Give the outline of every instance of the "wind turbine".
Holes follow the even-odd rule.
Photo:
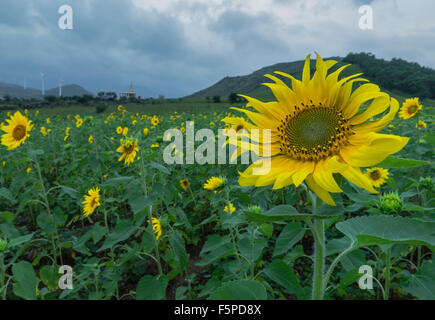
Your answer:
[[[64,82],[64,80],[59,80],[59,97],[62,97],[62,85]]]
[[[42,96],[45,96],[45,80],[46,74],[41,72],[41,74],[42,88],[41,93],[42,91]]]

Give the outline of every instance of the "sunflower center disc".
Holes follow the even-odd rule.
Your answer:
[[[13,136],[15,140],[19,140],[23,139],[26,133],[26,129],[25,126],[21,125],[17,125],[14,129],[12,135]]]
[[[370,173],[370,177],[374,180],[378,180],[380,178],[380,174],[377,170],[375,171],[374,171]]]
[[[410,107],[409,108],[409,113],[411,113],[411,114],[416,112],[417,108],[418,107],[414,105]]]
[[[133,150],[134,149],[134,145],[129,143],[124,146],[124,150],[126,154],[130,154]]]
[[[338,118],[331,109],[324,108],[318,108],[304,111],[292,119],[288,124],[285,131],[289,142],[294,146],[309,150],[327,145],[328,141],[335,135],[338,122]]]
[[[305,107],[300,112],[288,116],[282,120],[278,130],[280,132],[281,152],[286,154],[296,159],[304,161],[319,161],[333,155],[338,153],[341,146],[347,143],[347,137],[350,133],[350,129],[348,124],[341,113],[334,109],[322,106],[315,106]]]

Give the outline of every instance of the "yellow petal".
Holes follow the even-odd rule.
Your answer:
[[[322,162],[317,163],[313,174],[313,178],[317,185],[319,185],[321,188],[326,190],[326,191],[338,193],[339,192],[343,192],[342,190],[337,184],[333,176],[331,171],[327,170],[325,167],[325,161],[320,161]]]
[[[345,161],[352,166],[359,167],[368,167],[373,166],[384,160],[387,156],[395,153],[401,150],[408,142],[410,138],[391,135],[373,133],[368,135],[367,144],[361,146],[356,148],[354,147],[349,147],[343,148],[340,152],[340,154]]]
[[[334,206],[336,205],[329,192],[323,189],[318,185],[315,182],[311,174],[305,180],[308,187],[322,200],[329,205]]]
[[[314,171],[314,166],[315,166],[313,162],[307,162],[301,164],[299,169],[292,177],[294,185],[297,187],[304,181],[306,177]]]

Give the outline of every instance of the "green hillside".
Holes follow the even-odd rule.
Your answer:
[[[401,59],[395,59],[388,61],[382,59],[378,59],[373,55],[369,53],[362,53],[356,54],[350,53],[345,58],[339,57],[326,58],[336,60],[339,62],[330,70],[333,71],[346,64],[353,64],[344,70],[341,76],[345,76],[356,73],[363,73],[366,78],[375,83],[381,86],[382,89],[389,92],[400,100],[412,96],[417,96],[428,101],[433,101],[435,98],[435,70],[421,66],[416,63],[411,63]],[[226,77],[210,87],[192,94],[188,97],[202,98],[216,96],[227,97],[232,93],[238,93],[253,96],[263,100],[275,100],[269,89],[261,84],[265,82],[271,82],[263,75],[271,74],[275,71],[280,71],[288,73],[299,79],[301,78],[304,60],[287,63],[280,63],[262,68],[246,76]],[[313,74],[315,70],[315,60],[311,59],[311,73]],[[280,77],[286,84],[290,85],[290,80],[286,78]]]

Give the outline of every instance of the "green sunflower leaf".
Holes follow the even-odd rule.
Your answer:
[[[29,262],[25,261],[21,261],[13,265],[12,270],[15,282],[13,286],[13,290],[14,294],[24,299],[29,300],[35,300],[36,296],[37,280],[35,272],[32,266]]]
[[[302,220],[312,218],[328,219],[333,217],[342,215],[344,211],[342,206],[338,206],[334,207],[325,205],[318,208],[315,214],[303,213],[299,213],[293,206],[287,205],[279,205],[265,212],[259,213],[252,212],[247,209],[244,213],[251,221],[263,223],[272,222],[286,221],[291,220]]]
[[[427,165],[433,164],[432,162],[428,161],[417,160],[411,159],[405,159],[392,156],[388,156],[385,160],[378,164],[376,165],[379,167],[385,168],[390,169],[388,168],[405,169],[412,168]]]
[[[422,300],[435,300],[435,265],[433,261],[429,261],[427,260],[418,270],[415,274],[411,274],[409,281],[406,285],[403,286],[403,289],[414,296]]]
[[[396,216],[386,216],[375,215],[353,218],[347,220],[336,224],[336,228],[346,235],[349,238],[359,247],[371,245],[375,245],[395,243],[400,243],[416,245],[427,245],[431,250],[435,249],[435,223],[431,222],[423,222],[418,220]]]
[[[229,282],[224,284],[213,292],[210,296],[209,300],[267,300],[267,293],[265,287],[260,283],[254,280],[236,280],[238,281]]]

